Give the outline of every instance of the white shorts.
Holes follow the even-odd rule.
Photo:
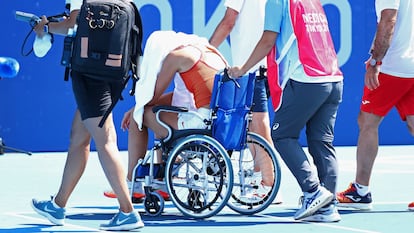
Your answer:
[[[196,113],[192,112],[179,113],[178,118],[178,128],[179,130],[186,129],[205,129],[208,127],[203,120],[211,118],[210,117],[210,109],[204,108],[199,108]]]

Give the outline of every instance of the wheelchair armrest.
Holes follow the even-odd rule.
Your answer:
[[[171,106],[165,105],[160,105],[158,106],[154,106],[152,109],[153,112],[156,113],[160,111],[175,112],[179,113],[183,112],[187,112],[189,111],[188,108],[184,107]]]
[[[173,132],[173,128],[169,125],[163,121],[161,120],[160,115],[161,112],[168,112],[179,113],[186,112],[190,111],[188,109],[184,107],[180,107],[165,105],[160,105],[158,106],[154,106],[152,109],[153,113],[155,113],[156,117],[156,121],[163,127],[167,130],[168,134],[167,135],[163,140],[168,141],[172,136]]]

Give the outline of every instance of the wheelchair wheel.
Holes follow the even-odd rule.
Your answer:
[[[216,214],[226,206],[227,202],[230,197],[233,183],[233,171],[230,159],[225,149],[216,140],[209,136],[205,135],[192,135],[180,139],[170,153],[167,161],[165,178],[170,198],[176,207],[186,216],[197,219],[210,217]]]
[[[151,192],[150,195],[146,196],[144,199],[144,206],[146,213],[150,216],[159,216],[163,212],[164,206],[164,200],[163,198],[159,193],[155,192]]]
[[[258,213],[268,207],[273,201],[276,196],[280,186],[281,173],[279,163],[276,155],[276,151],[264,138],[257,134],[248,131],[247,140],[247,144],[246,148],[239,151],[231,151],[231,158],[234,176],[234,182],[231,197],[228,202],[228,206],[233,210],[239,213],[247,215]],[[266,168],[262,171],[257,167],[261,165]]]

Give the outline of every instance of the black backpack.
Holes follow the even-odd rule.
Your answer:
[[[134,82],[132,86],[132,90],[130,94],[134,94],[135,83],[138,78],[137,69],[139,58],[142,54],[142,40],[143,36],[141,16],[136,6],[133,1],[125,0],[83,0],[77,21],[77,26],[76,35],[73,42],[70,69],[81,73],[92,78],[108,81],[122,81],[126,84],[132,74]],[[117,101],[113,101],[113,103],[101,122],[99,126],[102,126],[106,118],[112,110]],[[122,98],[121,92],[118,99]]]

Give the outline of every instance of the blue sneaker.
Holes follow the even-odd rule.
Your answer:
[[[140,216],[137,211],[133,211],[130,213],[126,214],[120,211],[110,220],[111,221],[107,224],[101,224],[100,227],[101,230],[116,231],[125,231],[132,230],[144,227],[144,224]]]
[[[53,197],[52,200],[48,201],[39,201],[35,199],[32,199],[31,206],[32,204],[33,209],[39,214],[45,217],[51,222],[56,225],[64,225],[65,213],[65,208],[58,207],[53,201]]]
[[[303,221],[314,222],[326,222],[324,223],[333,222],[339,222],[341,219],[341,217],[337,209],[337,207],[333,204],[328,205],[330,206],[324,207],[323,207],[318,210],[313,214],[307,217],[302,219]]]
[[[321,186],[319,186],[318,190],[312,193],[311,193],[304,192],[304,194],[301,207],[296,213],[294,217],[295,220],[297,220],[305,218],[315,213],[317,210],[331,202],[334,196],[334,195],[325,188]]]

